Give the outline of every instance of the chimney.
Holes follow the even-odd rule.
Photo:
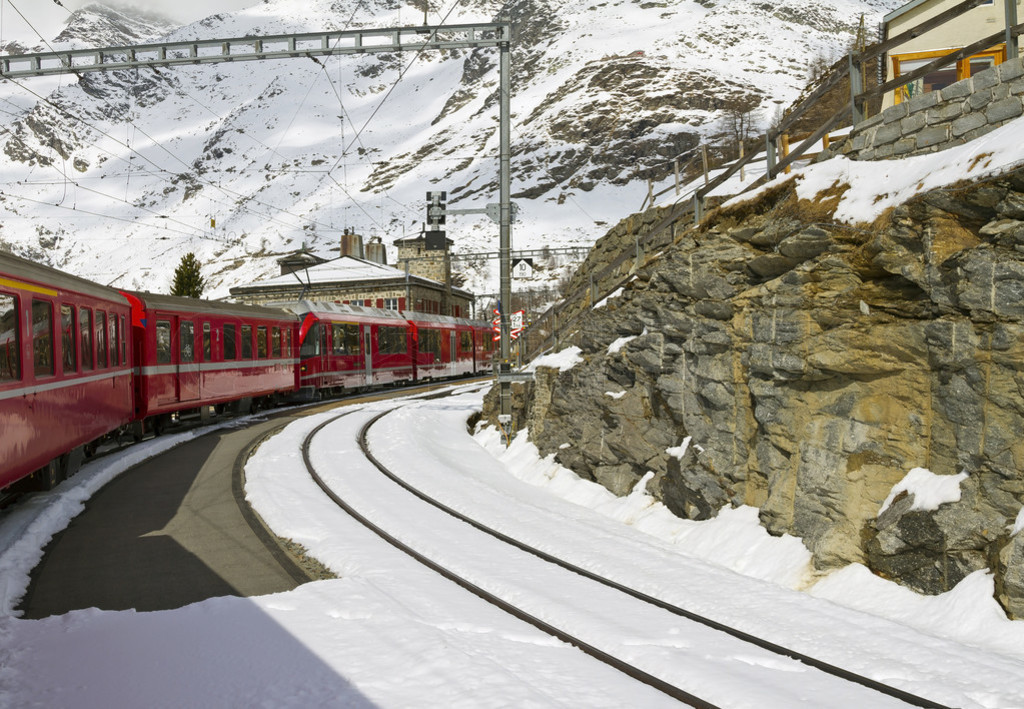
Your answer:
[[[346,227],[341,237],[340,252],[341,257],[350,256],[361,259],[365,258],[363,246],[362,236],[354,233],[354,230]]]
[[[380,237],[374,237],[366,245],[366,260],[383,265],[387,265],[387,261],[386,248]]]

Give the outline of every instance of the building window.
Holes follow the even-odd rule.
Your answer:
[[[20,339],[18,311],[18,299],[13,296],[0,294],[0,381],[20,380]]]
[[[383,308],[389,310],[399,310],[399,298],[385,298],[383,301]]]
[[[939,68],[901,87],[896,90],[896,103],[901,102],[922,94],[940,90],[958,81],[965,79],[1005,61],[1005,49],[999,49],[989,52],[984,52]],[[898,77],[906,75],[930,63],[949,51],[935,51],[892,56],[894,76]]]

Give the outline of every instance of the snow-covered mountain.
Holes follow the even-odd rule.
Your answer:
[[[343,228],[391,241],[420,232],[426,190],[447,190],[454,208],[480,207],[497,199],[498,127],[496,50],[244,62],[9,81],[0,84],[0,108],[8,117],[0,133],[0,246],[98,281],[125,287],[165,291],[181,254],[195,251],[216,296],[232,285],[276,272],[275,258],[305,243],[325,256],[335,250]],[[739,0],[620,0],[571,4],[552,0],[455,0],[431,3],[430,23],[491,21],[505,9],[516,24],[513,88],[513,194],[522,211],[513,232],[514,249],[590,244],[615,222],[640,207],[648,179],[668,179],[672,160],[722,129],[725,111],[755,106],[764,122],[799,93],[812,58],[837,55],[849,43],[863,12],[870,25],[899,0],[784,0],[774,3]],[[182,28],[157,18],[91,5],[69,16],[67,27],[55,39],[23,38],[9,52],[133,44],[146,42],[423,24],[422,2],[410,0],[264,0],[243,11],[215,15]],[[495,251],[498,227],[482,217],[452,217],[447,226],[459,252]],[[494,292],[494,269],[482,264],[470,277],[469,288]]]

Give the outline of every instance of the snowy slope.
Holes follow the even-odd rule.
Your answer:
[[[455,208],[480,207],[497,199],[497,54],[491,50],[239,63],[0,83],[0,107],[8,116],[0,134],[1,246],[103,283],[165,291],[181,254],[195,251],[215,292],[276,272],[274,258],[306,242],[325,257],[333,250],[344,227],[391,241],[420,232],[425,190],[446,189]],[[732,106],[759,106],[763,119],[798,94],[809,57],[841,51],[863,11],[872,19],[898,3],[893,0],[787,1],[775,4],[730,0],[616,0],[592,4],[535,0],[434,2],[430,23],[491,21],[505,5],[516,24],[513,90],[513,192],[523,211],[514,231],[514,248],[588,244],[643,202],[646,178],[666,176],[671,159],[721,130],[721,114]],[[93,5],[75,13],[50,47],[112,46],[144,42],[421,24],[423,11],[397,0],[269,0],[178,28],[152,17],[130,17]],[[481,216],[448,220],[457,252],[494,251],[498,227]],[[479,291],[495,290],[485,273],[468,285]],[[41,39],[28,37],[21,44],[45,50]]]
[[[631,707],[670,706],[660,695],[494,609],[395,551],[340,511],[312,481],[295,452],[309,431],[344,412],[334,411],[304,418],[262,445],[246,466],[246,497],[275,532],[304,545],[340,578],[306,584],[290,592],[252,598],[219,597],[167,612],[80,610],[40,620],[23,620],[12,610],[51,535],[64,527],[94,491],[138,460],[198,432],[161,437],[89,464],[80,474],[0,522],[0,706],[187,707]],[[873,576],[854,564],[820,580],[811,577],[807,550],[794,537],[771,537],[759,525],[754,508],[729,509],[710,521],[679,520],[641,490],[621,498],[540,456],[522,434],[506,449],[496,431],[487,428],[471,438],[465,421],[482,403],[470,384],[462,397],[417,403],[384,418],[371,432],[370,447],[410,484],[489,525],[620,582],[753,634],[949,706],[1010,709],[1023,703],[1024,623],[1007,620],[992,598],[992,575],[977,571],[948,593],[927,598]],[[359,454],[354,438],[365,421],[395,405],[392,401],[352,407],[312,447],[312,461],[338,494],[393,534],[440,562],[466,568],[500,557],[508,567],[472,580],[550,621],[571,620],[582,634],[604,633],[599,645],[618,654],[647,656],[647,669],[724,707],[879,707],[896,705],[881,695],[864,696],[851,685],[821,699],[812,669],[693,629],[677,618],[646,628],[636,607],[574,590],[577,580],[540,584],[533,564],[495,554],[464,528],[444,540],[450,520],[410,513],[409,496],[395,493]],[[604,611],[620,619],[612,631],[599,620]]]

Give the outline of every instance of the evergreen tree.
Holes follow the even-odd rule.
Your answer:
[[[197,298],[201,297],[206,284],[201,274],[199,263],[194,254],[190,252],[184,255],[175,271],[171,295]]]

